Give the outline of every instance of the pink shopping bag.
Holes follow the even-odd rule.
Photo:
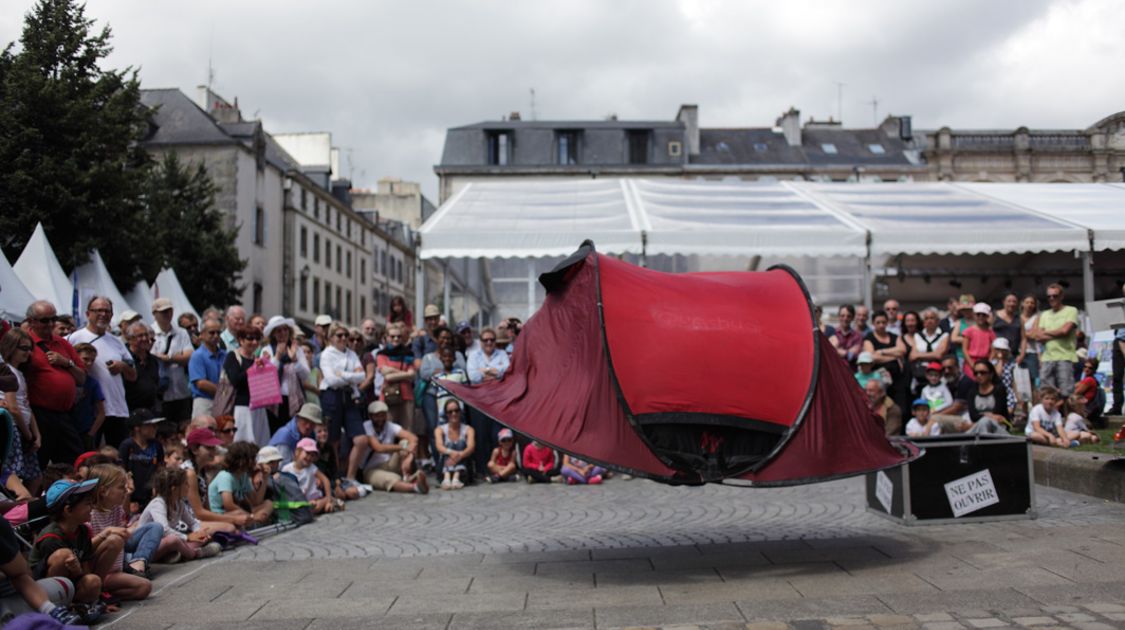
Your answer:
[[[256,363],[247,370],[247,376],[250,398],[250,409],[257,409],[280,404],[282,399],[278,377],[277,369],[271,365],[260,365]]]

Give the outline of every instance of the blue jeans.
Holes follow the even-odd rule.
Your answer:
[[[125,550],[128,561],[142,559],[151,564],[163,537],[163,526],[157,523],[148,523],[137,528],[125,543]]]

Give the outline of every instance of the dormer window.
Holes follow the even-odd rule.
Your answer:
[[[512,135],[510,131],[494,131],[488,133],[487,140],[487,164],[492,165],[505,166],[510,163],[512,139]]]
[[[885,148],[880,144],[870,144],[866,146],[870,152],[874,154],[882,155],[886,153]]]
[[[578,149],[579,135],[577,131],[556,131],[557,154],[556,159],[558,165],[574,165],[578,164]]]
[[[832,143],[822,143],[821,146],[823,152],[827,154],[837,154],[838,152],[836,145]]]

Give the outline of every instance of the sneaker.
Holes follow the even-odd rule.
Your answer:
[[[459,479],[454,479],[450,484],[452,489],[461,489],[464,487],[464,483]]]
[[[1070,444],[1070,448],[1075,448],[1080,446],[1081,444],[1079,440],[1071,440]]]
[[[568,477],[566,479],[566,484],[569,485],[576,485],[577,482],[572,478]]]
[[[213,557],[218,555],[221,553],[222,549],[219,543],[211,541],[199,548],[197,557],[201,559]]]
[[[427,477],[424,473],[418,475],[414,485],[414,491],[419,494],[428,494],[429,490],[429,486]]]
[[[166,556],[160,560],[160,563],[165,564],[176,564],[180,563],[182,559],[182,555],[177,550]]]
[[[498,477],[496,475],[490,474],[485,477],[486,482],[490,484],[494,484],[498,481]]]
[[[52,618],[65,626],[70,625],[78,625],[82,623],[82,618],[77,614],[62,606],[56,606],[47,614]]]
[[[362,491],[363,490],[365,494],[369,494],[373,493],[374,489],[373,485],[367,484],[358,484]]]
[[[441,489],[446,490],[450,490],[452,486],[451,487],[451,482],[448,480],[443,480],[440,485]]]
[[[106,607],[102,602],[98,601],[90,604],[74,604],[73,607],[81,620],[80,624],[93,625],[106,613]]]
[[[603,477],[600,475],[595,475],[589,479],[587,483],[590,485],[595,485],[603,483]]]

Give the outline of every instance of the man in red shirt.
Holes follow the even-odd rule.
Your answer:
[[[35,301],[27,310],[28,329],[35,346],[25,371],[28,387],[28,398],[44,439],[38,458],[44,466],[49,462],[72,462],[84,449],[72,411],[77,397],[77,388],[85,382],[87,376],[82,361],[71,345],[53,332],[57,314],[55,306],[46,301]]]

